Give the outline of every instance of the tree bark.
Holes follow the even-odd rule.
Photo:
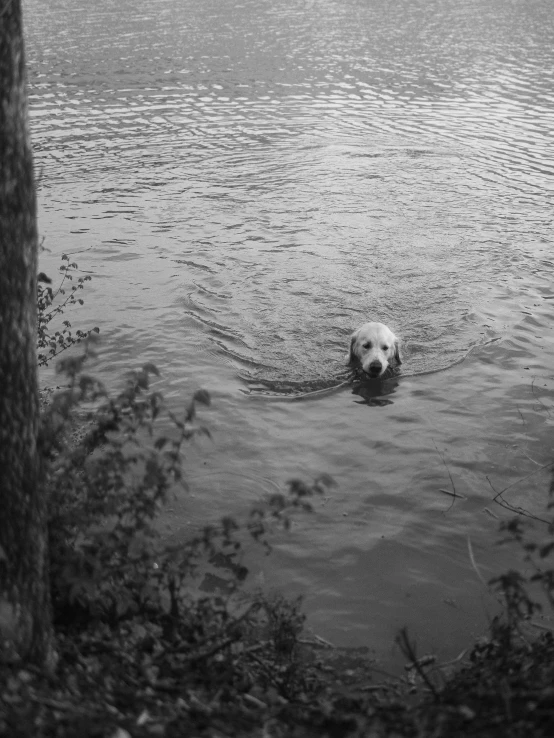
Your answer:
[[[39,416],[36,353],[36,277],[38,241],[36,219],[36,200],[32,158],[27,121],[27,104],[21,6],[20,0],[0,0],[0,660],[27,660],[47,666],[53,659],[51,616],[48,583],[46,501],[40,491],[37,440]]]

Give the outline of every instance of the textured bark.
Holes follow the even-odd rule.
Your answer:
[[[52,645],[47,563],[46,505],[39,488],[39,458],[37,452],[37,437],[39,417],[36,358],[36,283],[37,249],[36,203],[32,156],[28,132],[24,56],[20,0],[0,0],[0,660],[24,659],[47,665],[52,658]]]

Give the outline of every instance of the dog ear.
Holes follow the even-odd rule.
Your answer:
[[[357,358],[356,354],[354,350],[358,332],[356,331],[351,335],[349,352],[346,356],[347,365],[352,365]]]
[[[400,353],[399,342],[397,338],[395,338],[394,345],[394,358],[396,362],[398,365],[402,364],[402,361]]]

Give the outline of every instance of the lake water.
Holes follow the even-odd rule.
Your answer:
[[[52,275],[67,252],[92,279],[84,295],[86,306],[69,314],[74,327],[100,326],[103,343],[94,369],[112,386],[126,369],[152,360],[163,373],[159,385],[174,410],[182,409],[196,387],[209,388],[215,402],[204,414],[214,438],[189,451],[187,463],[192,492],[173,501],[163,521],[175,539],[222,514],[242,515],[261,494],[281,488],[288,478],[330,473],[338,484],[288,535],[278,537],[273,556],[249,555],[254,583],[304,596],[309,627],[337,645],[368,646],[388,669],[399,662],[393,635],[405,624],[417,638],[420,651],[451,659],[484,630],[496,604],[476,573],[487,579],[520,560],[518,553],[496,546],[498,522],[510,514],[493,499],[503,488],[505,502],[540,516],[548,496],[554,417],[554,259],[552,242],[554,153],[554,17],[551,0],[205,0],[37,1],[24,2],[33,144],[39,184],[39,228],[45,240],[40,268]],[[384,383],[345,384],[344,358],[351,330],[369,319],[384,321],[403,338],[402,376]]]

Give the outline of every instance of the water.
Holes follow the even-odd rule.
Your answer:
[[[40,228],[46,242],[40,269],[54,274],[62,253],[71,253],[83,274],[92,274],[81,313],[69,316],[75,328],[99,325],[104,342],[95,369],[111,385],[129,367],[153,360],[163,372],[159,387],[177,410],[199,385],[212,391],[215,407],[205,414],[215,438],[187,455],[192,494],[172,503],[164,522],[174,538],[223,512],[241,515],[260,494],[280,488],[289,477],[331,473],[338,486],[276,546],[271,558],[249,554],[255,582],[304,595],[310,628],[337,644],[371,646],[386,665],[394,664],[394,632],[407,623],[424,649],[450,659],[484,629],[496,603],[478,578],[471,556],[485,580],[518,560],[516,554],[496,547],[498,521],[509,513],[492,498],[507,486],[506,501],[540,516],[548,489],[554,403],[552,200],[554,106],[552,16],[549,0],[312,1],[288,0],[122,2],[62,0],[50,5],[28,0],[25,7],[32,132],[39,183]],[[387,323],[403,340],[403,375],[397,380],[367,386],[343,385],[349,332],[370,318]]]

